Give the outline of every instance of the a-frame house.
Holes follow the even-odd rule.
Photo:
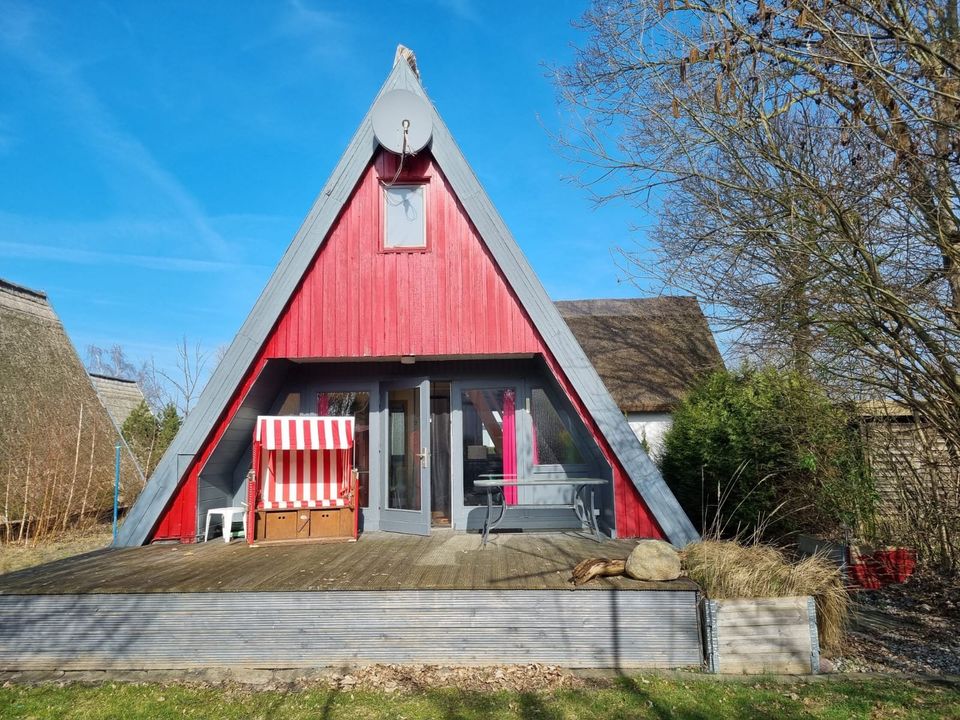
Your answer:
[[[438,523],[460,531],[479,528],[485,499],[475,483],[480,476],[512,475],[524,479],[586,477],[607,479],[598,492],[599,529],[612,536],[662,538],[682,547],[697,535],[554,305],[460,151],[408,62],[397,61],[331,176],[172,445],[122,525],[117,545],[130,546],[172,540],[190,543],[199,538],[208,509],[237,505],[247,500],[252,438],[258,416],[346,414],[354,416],[362,529],[425,533]],[[402,89],[421,97],[432,121],[432,138],[423,150],[402,158],[379,144],[371,118],[385,94]],[[569,503],[570,487],[520,483],[508,501],[524,509],[515,516],[521,528],[548,528],[570,520],[559,508]],[[410,484],[396,474],[417,464],[427,474]]]

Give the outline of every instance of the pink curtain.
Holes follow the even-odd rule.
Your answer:
[[[329,395],[326,393],[320,393],[318,396],[318,412],[317,410],[319,416],[329,416]]]
[[[516,424],[515,417],[515,392],[511,390],[505,390],[503,396],[503,418],[502,429],[503,473],[506,480],[517,480]],[[509,505],[517,504],[517,486],[504,486],[505,502]]]

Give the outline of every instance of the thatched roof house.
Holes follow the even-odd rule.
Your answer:
[[[68,527],[81,517],[111,507],[117,431],[99,399],[78,356],[45,293],[0,279],[0,428],[0,532],[19,534],[20,520],[28,518],[31,532],[43,531],[44,527],[62,527],[64,516]],[[142,486],[128,454],[122,464],[122,486],[127,496],[135,495]]]
[[[89,372],[91,381],[101,401],[118,428],[121,428],[128,417],[145,399],[138,383],[134,380]]]
[[[670,414],[697,378],[712,370],[723,367],[723,361],[702,310],[694,297],[664,297],[650,298],[557,301],[556,306],[619,407],[627,416],[632,428],[656,456],[663,434],[669,426]]]

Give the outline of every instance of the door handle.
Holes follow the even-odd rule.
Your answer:
[[[420,458],[422,468],[427,468],[429,465],[429,460],[430,454],[426,448],[421,448],[421,452],[415,455]]]

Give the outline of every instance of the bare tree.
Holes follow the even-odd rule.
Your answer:
[[[558,88],[574,119],[562,145],[581,168],[580,181],[602,201],[617,197],[648,204],[662,213],[653,260],[627,253],[638,273],[652,273],[667,286],[692,292],[711,307],[724,328],[736,330],[746,349],[830,378],[840,387],[904,402],[945,436],[955,459],[960,456],[960,227],[960,33],[955,0],[918,0],[908,3],[783,0],[718,3],[701,0],[638,0],[626,3],[595,3],[582,22],[590,37],[571,66],[557,72]]]
[[[158,371],[160,375],[168,381],[175,391],[175,402],[178,410],[182,417],[186,417],[192,409],[202,389],[206,378],[205,371],[206,365],[209,358],[209,353],[202,350],[202,345],[199,341],[191,345],[185,335],[177,348],[177,371],[173,373]]]
[[[120,344],[115,344],[106,349],[91,343],[87,348],[87,365],[88,371],[125,379],[137,379],[138,370],[128,357],[124,348]]]

